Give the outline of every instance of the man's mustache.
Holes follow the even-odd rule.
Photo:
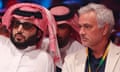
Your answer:
[[[18,33],[17,34],[16,32],[15,37],[18,35],[22,36],[23,37],[25,36],[20,32]]]

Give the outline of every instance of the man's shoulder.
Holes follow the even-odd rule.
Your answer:
[[[110,52],[119,52],[120,54],[120,46],[118,46],[115,44],[111,42],[110,43],[109,48],[110,46]]]
[[[72,44],[82,45],[81,44],[81,43],[75,40],[71,42],[73,43]]]
[[[48,65],[48,63],[52,64],[53,62],[53,60],[51,56],[45,51],[40,51],[38,56],[37,59],[38,64],[39,63],[43,62],[41,63],[46,64],[47,63]]]
[[[85,48],[81,43],[75,40],[74,40],[71,45],[71,46],[79,48]]]
[[[0,44],[4,44],[4,46],[6,42],[7,43],[10,39],[7,37],[0,35]]]
[[[49,56],[49,55],[46,51],[42,50],[41,50],[39,54],[40,55],[45,56]]]
[[[79,60],[80,59],[84,57],[86,57],[86,48],[83,48],[79,50],[74,53],[68,55],[64,58],[67,59],[69,61]]]
[[[40,50],[38,56],[38,58],[41,58],[47,60],[52,58],[46,51],[42,50]]]
[[[7,40],[9,39],[9,38],[5,36],[0,35],[0,40],[4,40],[2,41]]]

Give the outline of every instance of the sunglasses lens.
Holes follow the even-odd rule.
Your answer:
[[[24,22],[23,24],[22,22],[23,28],[27,30],[32,28],[33,26],[34,28],[34,25],[30,23],[26,22]]]
[[[24,29],[28,30],[32,28],[33,27],[35,26],[31,23],[27,22],[21,23],[21,22],[16,20],[12,20],[11,25],[12,28],[17,28],[21,25],[22,25]]]
[[[18,21],[12,20],[11,25],[12,28],[18,28],[20,24],[20,22]]]

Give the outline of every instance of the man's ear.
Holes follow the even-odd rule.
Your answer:
[[[110,25],[106,23],[103,28],[103,35],[106,35],[109,31],[109,29]]]

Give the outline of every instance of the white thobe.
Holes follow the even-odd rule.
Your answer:
[[[20,50],[15,47],[10,40],[11,39],[1,36],[0,37],[0,72],[54,72],[54,66],[52,58],[44,51],[43,51],[39,49],[35,49],[35,46],[31,46],[27,48],[24,50]]]

